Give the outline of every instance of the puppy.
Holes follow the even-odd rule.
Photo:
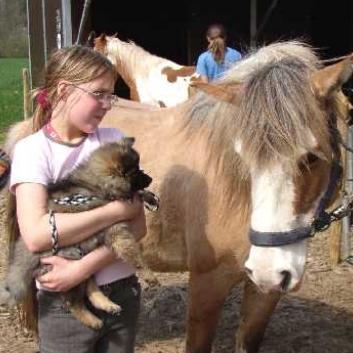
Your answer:
[[[60,213],[73,213],[92,209],[106,204],[114,200],[132,201],[134,194],[138,192],[144,201],[147,208],[151,210],[157,210],[159,203],[158,198],[152,193],[144,189],[150,185],[152,178],[139,169],[139,155],[132,147],[134,138],[124,138],[120,141],[115,143],[106,143],[94,151],[87,160],[78,167],[65,178],[48,186],[49,199],[48,204],[48,210]],[[12,306],[24,299],[32,279],[37,276],[47,272],[51,269],[40,264],[40,258],[52,255],[50,251],[33,254],[29,252],[20,236],[15,244],[10,261],[8,273],[4,283],[0,284],[0,303]],[[130,231],[128,222],[120,222],[92,236],[79,244],[58,249],[57,255],[70,259],[78,259],[105,243],[118,257],[140,268],[141,262],[136,241]],[[84,304],[84,296],[86,295],[94,307],[115,314],[120,312],[121,307],[110,301],[100,290],[92,278],[69,291],[61,294],[75,317],[91,328],[98,329],[102,327],[103,322],[90,312]]]

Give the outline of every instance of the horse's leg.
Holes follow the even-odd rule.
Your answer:
[[[234,274],[234,269],[225,268],[219,265],[216,269],[206,273],[190,273],[190,277],[188,291],[189,292],[187,336],[186,345],[186,353],[210,353],[214,336],[219,319],[222,307],[228,295],[236,283],[236,277]]]
[[[241,319],[236,337],[236,353],[254,353],[258,352],[260,344],[264,335],[268,322],[281,296],[280,292],[272,292],[267,294],[260,292],[254,283],[247,279],[245,283],[241,307]]]

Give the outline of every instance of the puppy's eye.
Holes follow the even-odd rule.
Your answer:
[[[139,172],[139,168],[133,167],[135,168],[131,168],[125,171],[124,175],[127,176],[131,176]]]

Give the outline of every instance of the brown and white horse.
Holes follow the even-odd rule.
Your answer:
[[[313,50],[302,43],[293,41],[269,45],[261,48],[238,63],[216,84],[199,84],[201,91],[184,103],[172,108],[153,111],[113,108],[103,121],[103,125],[119,127],[128,135],[136,137],[136,147],[141,154],[141,164],[154,179],[152,190],[160,196],[160,210],[147,214],[148,232],[140,244],[146,264],[156,272],[189,271],[188,310],[186,353],[210,353],[215,332],[223,304],[234,286],[244,280],[244,292],[240,311],[241,317],[236,336],[235,353],[257,353],[268,322],[281,296],[285,293],[299,288],[304,274],[309,236],[312,228],[312,220],[319,215],[318,209],[322,208],[322,201],[329,197],[338,181],[331,177],[340,156],[335,137],[335,121],[343,112],[340,99],[340,87],[352,75],[353,55],[337,64],[322,69]],[[8,138],[7,148],[11,149],[11,141],[18,139],[30,125],[26,122],[12,129]]]
[[[190,83],[198,78],[195,66],[183,66],[171,61],[152,54],[132,42],[126,42],[121,40],[115,36],[108,36],[102,34],[94,40],[94,49],[106,55],[115,66],[116,70],[130,88],[130,99],[162,107],[171,107],[187,100],[190,94]]]

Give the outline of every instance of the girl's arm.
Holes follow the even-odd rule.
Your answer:
[[[108,265],[116,261],[116,257],[114,253],[106,247],[102,246],[88,254],[79,260],[69,260],[56,256],[47,257],[41,259],[41,263],[52,265],[51,271],[37,278],[43,286],[51,290],[62,292],[70,289],[82,282]],[[138,240],[146,234],[146,224],[144,211],[137,215],[138,216],[129,222],[130,228],[132,232]]]
[[[52,265],[51,271],[37,278],[44,287],[51,290],[59,292],[65,292],[74,287],[105,267],[116,261],[116,257],[107,247],[103,246],[91,252],[79,260],[70,260],[57,256],[48,257],[41,259],[41,263],[44,264]]]
[[[132,203],[116,201],[111,202],[104,206],[87,211],[76,213],[61,213],[55,214],[56,225],[59,235],[59,247],[75,244],[81,241],[103,229],[123,220],[130,220],[136,217],[139,213],[143,212],[143,206],[137,195]],[[34,183],[21,183],[16,188],[17,215],[20,231],[23,239],[26,245],[31,252],[37,252],[50,249],[52,245],[51,230],[47,208],[47,202],[48,196],[46,186]]]

